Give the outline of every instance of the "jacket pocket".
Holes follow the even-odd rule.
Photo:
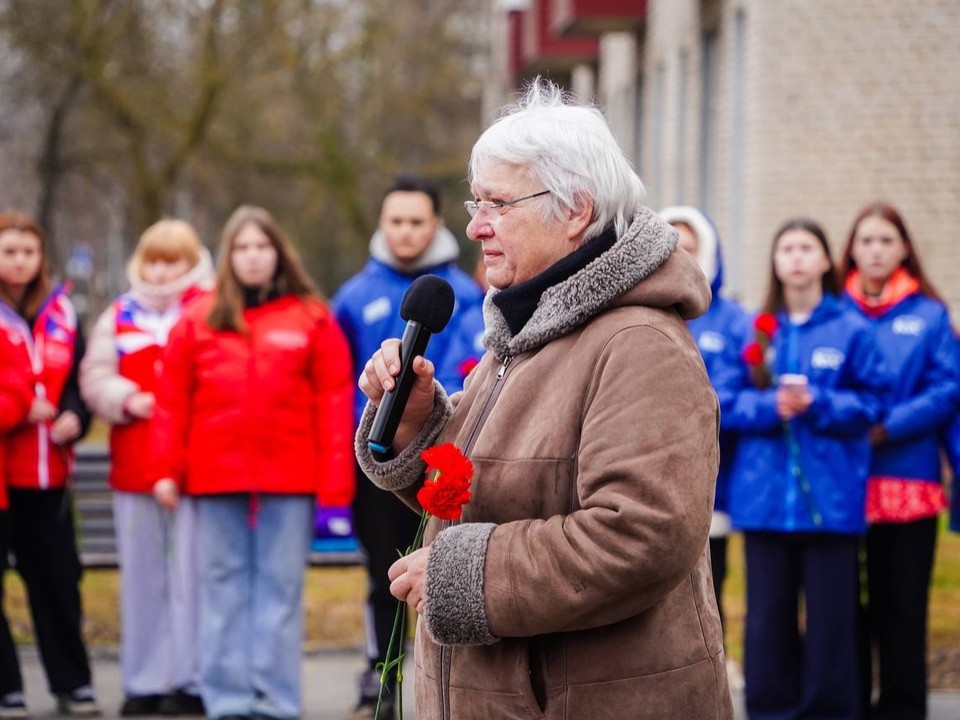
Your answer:
[[[531,637],[528,643],[528,654],[529,674],[531,691],[537,708],[541,713],[545,711],[547,694],[546,681],[546,659],[541,640],[537,637]]]

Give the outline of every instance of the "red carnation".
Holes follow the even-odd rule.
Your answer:
[[[417,494],[417,498],[426,513],[445,520],[459,520],[462,513],[462,506],[471,499],[469,488],[474,469],[469,459],[453,443],[445,443],[441,445],[429,448],[421,453],[421,457],[427,464],[426,472],[428,479]]]
[[[778,323],[776,318],[773,314],[767,313],[759,313],[754,320],[754,326],[757,331],[771,338],[778,328]]]
[[[753,342],[746,346],[742,354],[744,360],[749,366],[758,367],[764,364],[765,356],[763,347],[757,342]]]
[[[469,501],[471,496],[469,479],[451,476],[442,473],[437,475],[435,479],[426,481],[422,488],[417,492],[417,499],[425,511],[436,517],[447,520],[457,520],[461,518],[463,505]]]
[[[474,469],[469,459],[452,443],[444,443],[444,444],[426,449],[421,453],[421,457],[427,465],[426,473],[428,476],[435,471],[448,479],[455,478],[469,481],[473,474]]]

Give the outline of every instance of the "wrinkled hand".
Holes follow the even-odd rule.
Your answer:
[[[398,559],[389,569],[387,577],[391,580],[390,592],[397,599],[405,602],[416,610],[421,615],[424,611],[424,591],[430,548],[426,546]]]
[[[813,399],[811,394],[805,389],[799,390],[792,388],[779,387],[776,391],[776,411],[779,417],[783,420],[790,420],[797,416],[804,414],[809,409]]]
[[[871,446],[879,446],[885,444],[889,439],[889,435],[887,430],[883,424],[876,424],[871,427],[868,432],[868,439]]]
[[[32,423],[39,423],[53,420],[56,416],[57,412],[57,408],[45,398],[38,397],[34,397],[26,419]]]
[[[82,429],[81,422],[75,412],[68,410],[60,414],[51,425],[50,430],[50,438],[53,443],[57,445],[63,445],[70,442],[79,436]]]
[[[397,450],[402,450],[411,442],[429,417],[433,409],[435,390],[433,381],[435,372],[433,363],[421,356],[417,356],[413,362],[413,369],[416,376],[400,423],[394,438],[393,447]],[[373,403],[378,405],[385,393],[391,391],[396,385],[396,377],[401,370],[400,339],[388,339],[383,342],[381,346],[367,362],[361,375],[358,384],[361,390]]]
[[[153,494],[156,501],[164,508],[172,512],[177,508],[180,494],[178,484],[171,478],[163,478],[154,483],[153,490]]]
[[[126,413],[134,418],[147,419],[152,416],[155,404],[155,395],[151,392],[136,392],[127,397],[123,406]]]

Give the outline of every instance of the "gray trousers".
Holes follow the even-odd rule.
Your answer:
[[[176,512],[172,514],[160,507],[149,494],[115,492],[113,502],[121,575],[121,673],[125,695],[144,695],[165,694],[177,688],[198,694],[198,593],[195,527],[196,506],[191,498],[183,496]]]

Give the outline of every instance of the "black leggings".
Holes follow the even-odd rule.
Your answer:
[[[66,693],[91,683],[91,676],[86,649],[81,636],[82,613],[79,587],[82,571],[76,547],[73,520],[69,499],[63,488],[47,490],[27,490],[10,488],[11,544],[17,570],[26,585],[31,615],[37,642],[51,692]]]
[[[8,566],[8,562],[10,534],[10,522],[9,511],[0,511],[0,696],[4,696],[10,693],[22,690],[22,682],[16,650],[7,619],[3,611],[3,579]]]
[[[879,698],[871,717],[880,719],[921,720],[926,717],[927,697],[926,646],[928,602],[937,532],[936,517],[905,523],[888,523],[872,525],[865,540],[868,598],[862,622],[861,659],[865,699],[869,697],[872,674],[872,646],[876,645],[879,664]]]

